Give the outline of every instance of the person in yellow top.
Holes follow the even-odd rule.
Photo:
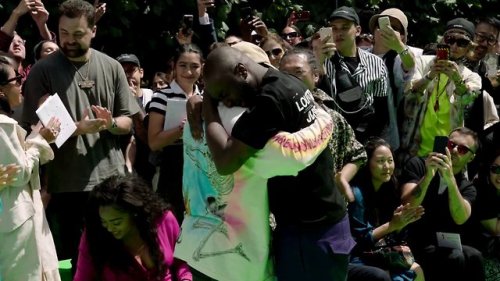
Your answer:
[[[401,133],[401,143],[405,156],[425,156],[432,151],[435,136],[446,136],[456,127],[463,126],[464,116],[464,108],[476,98],[481,87],[481,78],[476,74],[463,65],[462,61],[468,51],[473,48],[474,24],[463,18],[456,18],[448,22],[441,43],[449,46],[449,58],[438,58],[438,56],[422,56],[417,58],[415,73],[405,94],[404,117]]]

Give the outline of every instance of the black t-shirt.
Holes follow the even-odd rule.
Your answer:
[[[477,190],[477,198],[472,206],[472,211],[471,218],[466,222],[465,227],[464,239],[465,244],[471,245],[476,247],[479,249],[484,250],[488,243],[488,231],[482,226],[481,221],[496,218],[500,216],[500,197],[497,193],[496,189],[492,184],[482,180],[475,180],[474,184]]]
[[[260,92],[255,98],[254,102],[254,106],[244,113],[235,124],[232,133],[233,137],[254,148],[258,149],[262,149],[269,139],[275,135],[280,131],[295,132],[313,123],[315,119],[314,110],[314,99],[311,92],[307,89],[303,82],[295,77],[270,68],[265,75],[262,82]]]
[[[238,120],[232,132],[232,136],[255,148],[262,148],[270,138],[280,131],[295,132],[311,124],[315,119],[313,96],[303,83],[295,77],[269,69],[263,80],[260,94],[257,96],[255,106]],[[276,218],[278,225],[306,221],[313,221],[318,219],[336,222],[345,216],[346,212],[344,200],[333,180],[333,164],[332,151],[327,147],[318,157],[314,163],[302,171],[296,176],[285,176],[273,178],[268,182],[270,207]]]
[[[439,194],[440,177],[438,172],[431,181],[424,199],[421,204],[425,209],[425,213],[419,221],[409,225],[409,239],[410,243],[418,245],[418,248],[431,244],[436,244],[436,232],[443,232],[460,233],[463,229],[458,225],[454,221],[450,214],[448,199],[448,188]],[[419,157],[414,157],[407,162],[402,173],[401,183],[418,183],[424,176],[426,172],[425,162],[425,158]],[[462,173],[455,175],[456,183],[463,198],[473,205],[476,198],[476,189],[472,183],[468,181]]]

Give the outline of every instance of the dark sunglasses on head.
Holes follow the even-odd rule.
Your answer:
[[[450,152],[456,147],[458,152],[460,155],[464,155],[468,152],[470,152],[473,154],[475,153],[468,147],[464,145],[454,143],[453,141],[449,140],[447,144],[447,148],[448,148]]]
[[[451,46],[456,43],[458,47],[466,47],[470,44],[470,40],[463,38],[458,38],[451,36],[445,36],[444,39],[444,43],[450,46]]]
[[[16,72],[16,76],[0,83],[0,85],[4,86],[8,84],[13,81],[16,81],[16,84],[21,85],[21,84],[23,77],[23,76],[17,73]]]
[[[286,39],[298,37],[298,33],[296,32],[292,32],[288,33],[284,33],[280,36],[284,39]]]
[[[500,174],[500,165],[491,165],[490,168],[490,172],[494,174],[498,174],[496,175]]]
[[[268,56],[269,58],[272,54],[274,57],[278,57],[283,51],[283,50],[279,48],[276,48],[269,51],[266,51],[266,53]]]
[[[489,36],[483,33],[475,33],[475,41],[480,42],[486,41],[488,44],[488,45],[492,46],[496,44],[497,43],[497,39],[493,36]]]

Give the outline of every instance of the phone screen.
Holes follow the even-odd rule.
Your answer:
[[[304,11],[296,12],[296,16],[297,20],[306,21],[310,19],[310,12],[306,10]]]
[[[448,45],[444,44],[439,44],[437,45],[436,54],[436,59],[439,60],[448,60],[449,58],[449,54],[450,48]]]
[[[187,35],[190,33],[191,33],[193,25],[193,20],[194,16],[192,15],[184,15],[183,17],[182,28],[182,32]]]
[[[320,36],[321,40],[323,40],[327,37],[330,36],[330,40],[329,38],[328,43],[333,43],[333,39],[332,28],[330,27],[322,27],[318,32],[318,33]]]
[[[244,6],[246,7],[242,7],[240,11],[241,15],[241,18],[247,21],[250,20],[253,15],[252,14],[252,8],[248,6]]]
[[[390,21],[389,17],[385,16],[378,18],[378,24],[380,29],[387,29],[391,24],[390,25]]]
[[[438,153],[445,154],[446,154],[446,150],[445,149],[447,146],[448,141],[448,137],[446,136],[436,136],[434,140],[434,144],[433,151]]]

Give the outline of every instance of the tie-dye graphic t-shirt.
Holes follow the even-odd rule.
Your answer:
[[[184,130],[184,168],[183,189],[186,211],[181,233],[175,253],[176,257],[185,261],[193,268],[216,280],[249,281],[273,280],[274,276],[269,256],[270,238],[269,213],[267,195],[267,179],[277,175],[295,175],[314,161],[319,153],[326,147],[331,136],[333,126],[331,118],[326,112],[319,110],[316,121],[311,125],[293,134],[281,132],[272,137],[256,155],[245,162],[237,172],[228,176],[218,175],[205,140],[197,141],[193,139],[187,124]],[[239,117],[238,113],[219,110],[220,114],[226,129],[230,133],[232,124]]]

